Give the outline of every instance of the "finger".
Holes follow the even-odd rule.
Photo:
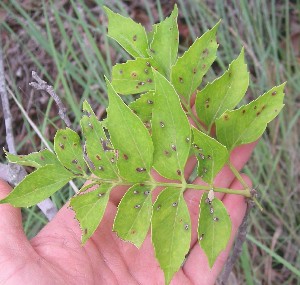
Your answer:
[[[21,210],[12,206],[9,204],[1,204],[0,207],[0,248],[4,250],[11,250],[13,249],[16,253],[18,250],[18,248],[28,243],[28,241],[25,235],[23,230],[22,221]],[[6,182],[0,179],[0,199],[2,199],[10,193],[12,189]]]
[[[203,193],[203,191],[188,189],[184,194],[185,199],[187,203],[190,213],[192,225],[192,230],[191,247],[195,244],[197,240],[197,232],[196,232],[198,220],[200,199]],[[247,145],[243,145],[239,147],[232,151],[230,158],[231,163],[239,170],[242,169],[245,164],[249,159],[253,150],[256,145],[256,142]],[[219,173],[216,177],[214,183],[216,187],[228,188],[234,179],[234,175],[228,166],[225,166]],[[194,180],[193,184],[203,185],[207,185],[199,177]],[[219,199],[223,199],[223,193],[215,193],[215,196]]]
[[[212,268],[209,267],[206,255],[199,245],[198,243],[194,245],[183,268],[184,272],[188,276],[190,280],[195,281],[197,280],[197,284],[203,284],[207,285],[214,284],[224,265],[230,252],[236,233],[242,221],[245,214],[246,209],[246,205],[245,198],[242,196],[231,194],[226,194],[224,198],[223,197],[223,202],[230,216],[232,224],[231,237],[225,251],[221,252]],[[235,189],[241,189],[243,188],[239,181],[235,179],[230,187],[230,188]],[[248,185],[252,185],[250,179],[244,175],[242,176]]]

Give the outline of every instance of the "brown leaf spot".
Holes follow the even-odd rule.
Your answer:
[[[127,154],[123,154],[123,158],[124,160],[128,160],[128,155]]]
[[[133,41],[136,41],[137,39],[137,35],[134,35],[133,37]]]

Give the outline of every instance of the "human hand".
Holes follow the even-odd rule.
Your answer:
[[[60,210],[55,218],[43,228],[37,236],[28,242],[22,227],[21,210],[8,205],[0,205],[0,284],[37,284],[41,285],[52,284],[158,284],[164,284],[164,276],[155,257],[149,233],[140,250],[130,243],[120,240],[112,230],[113,220],[117,210],[117,205],[126,189],[120,187],[113,190],[103,220],[95,233],[85,246],[81,246],[81,231],[77,222],[74,218],[74,212],[65,206]],[[214,284],[225,263],[234,239],[235,234],[243,218],[246,208],[244,197],[236,195],[217,193],[216,196],[223,201],[230,215],[232,222],[232,232],[231,239],[225,251],[221,253],[212,269],[209,268],[206,256],[198,244],[196,231],[201,191],[187,190],[184,195],[190,211],[192,226],[191,250],[182,268],[175,274],[171,284],[203,284],[207,285]],[[242,189],[240,183],[236,180],[228,167],[224,167],[215,179],[215,186],[236,189]],[[240,170],[248,160],[255,144],[241,146],[232,152],[231,162]],[[0,180],[0,200],[12,190],[6,182]],[[193,158],[188,161],[185,174],[187,178],[197,162]],[[201,179],[197,178],[193,183],[202,184]],[[249,178],[243,176],[247,183],[251,185]],[[156,173],[155,176],[157,180],[161,179]],[[157,189],[156,195],[162,189]]]

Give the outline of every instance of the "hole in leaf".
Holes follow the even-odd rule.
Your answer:
[[[133,207],[137,209],[141,207],[141,205],[139,204],[137,204]]]
[[[199,237],[199,241],[201,241],[204,237],[204,233],[202,233]]]
[[[210,207],[210,214],[213,214],[214,212],[214,208],[212,207]]]
[[[72,160],[73,165],[74,164],[77,164],[79,162],[77,161],[79,160],[76,159]]]
[[[178,202],[173,202],[172,205],[174,207],[176,207],[178,204]]]
[[[187,224],[185,224],[184,227],[185,230],[188,230],[189,229],[189,225]]]
[[[105,193],[99,193],[98,196],[101,197],[105,196]]]
[[[188,136],[186,139],[186,142],[189,142],[190,140],[190,138]]]
[[[218,223],[219,219],[218,217],[214,217],[213,219],[216,223],[217,221]]]
[[[98,168],[100,171],[104,171],[104,167],[103,166],[99,166]]]
[[[160,125],[163,129],[165,126],[163,122],[160,122]]]
[[[175,145],[173,144],[172,143],[171,147],[173,151],[176,151],[177,149]]]
[[[149,195],[150,193],[150,191],[148,190],[144,192],[145,195]]]
[[[134,190],[133,193],[134,194],[139,194],[139,191],[138,190]]]

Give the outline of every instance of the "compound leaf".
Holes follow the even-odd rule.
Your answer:
[[[228,213],[223,203],[219,200],[215,198],[211,201],[208,198],[208,194],[203,194],[201,200],[200,205],[200,209],[198,225],[198,238],[200,245],[204,251],[208,259],[209,266],[212,267],[216,259],[222,250],[225,250],[230,238],[231,234],[231,221]]]
[[[119,93],[124,95],[141,93],[146,92],[150,90],[154,90],[155,86],[154,87],[153,76],[151,66],[156,66],[154,60],[149,58],[138,58],[134,60],[129,60],[125,63],[115,65],[112,70],[112,86],[114,87],[115,91]]]
[[[116,160],[117,160],[115,152],[110,146],[110,142],[107,138],[102,126],[102,123],[98,120],[88,102],[84,100],[83,105],[83,110],[85,113],[82,118],[80,122],[82,131],[84,136],[86,140],[85,145],[87,156],[91,163],[87,162],[90,169],[96,176],[107,179],[113,179],[118,177],[118,171],[116,165]]]
[[[279,112],[284,106],[283,102],[284,94],[283,90],[285,83],[281,85],[274,87],[270,90],[259,97],[255,100],[248,104],[243,106],[236,110],[232,111],[226,111],[220,118],[216,120],[217,136],[218,140],[227,147],[230,151],[235,147],[242,144],[246,144],[257,140],[262,134],[266,128],[267,124],[277,116]]]
[[[124,240],[129,241],[139,248],[142,244],[148,232],[150,224],[152,209],[152,205],[151,186],[136,184],[129,189],[124,196],[118,206],[118,211],[116,215],[114,223],[113,230],[117,232],[118,236]]]
[[[150,128],[151,125],[150,122],[152,118],[152,112],[154,101],[154,91],[150,91],[146,93],[141,95],[138,99],[129,104],[129,106],[134,112],[142,121],[145,125],[146,127]]]
[[[48,164],[60,164],[60,162],[58,161],[56,156],[52,152],[47,149],[45,149],[38,152],[34,152],[27,155],[16,155],[6,152],[6,157],[8,161],[12,163],[16,163],[20,165],[28,166],[38,168],[44,166]]]
[[[181,189],[169,187],[160,193],[153,207],[153,212],[152,216],[151,229],[152,241],[155,251],[156,258],[158,259],[160,266],[164,272],[166,284],[169,284],[175,272],[177,272],[182,264],[186,255],[188,252],[190,247],[191,233],[191,223],[188,209],[181,190]]]
[[[109,22],[108,25],[108,35],[114,39],[130,54],[134,57],[148,57],[147,51],[148,47],[148,42],[147,35],[145,29],[142,25],[135,22],[130,18],[124,17],[117,13],[115,13],[106,7],[104,7],[108,17]]]
[[[215,139],[201,132],[194,128],[193,129],[193,138],[194,142],[193,145],[194,149],[198,162],[198,174],[202,179],[204,181],[212,185],[215,177],[218,173],[223,167],[228,160],[229,156],[227,149]]]
[[[57,130],[54,140],[54,149],[58,158],[62,165],[73,172],[77,174],[82,174],[86,167],[83,157],[83,153],[80,138],[78,134],[74,131],[68,128],[64,129]]]
[[[141,182],[149,179],[150,170],[152,166],[153,156],[153,145],[150,134],[142,122],[122,100],[116,93],[108,80],[106,79],[108,88],[109,106],[107,110],[108,116],[108,127],[112,143],[118,151],[118,157],[117,165],[120,175],[126,180],[132,182]]]
[[[230,65],[228,70],[220,77],[215,80],[211,83],[207,84],[204,89],[197,93],[196,102],[196,109],[198,117],[207,125],[209,129],[210,129],[215,120],[221,116],[226,110],[230,110],[234,108],[241,100],[244,96],[247,90],[249,83],[249,73],[247,70],[247,66],[244,60],[244,50],[243,48],[240,54]]]
[[[218,45],[216,41],[216,34],[219,24],[218,22],[212,29],[208,31],[195,41],[189,49],[184,53],[182,57],[179,57],[176,63],[172,68],[171,77],[171,81],[179,95],[186,99],[186,103],[190,103],[190,98],[192,94],[200,84],[203,77],[206,73],[214,61],[216,57],[216,53]]]
[[[69,171],[59,164],[50,164],[39,168],[35,171],[25,177],[14,189],[7,197],[0,201],[0,203],[9,203],[16,207],[28,207],[38,203],[42,201],[53,194],[65,185],[69,181],[74,178],[74,174]]]
[[[112,184],[105,183],[100,185],[94,190],[90,192],[78,195],[73,197],[70,202],[70,205],[75,212],[76,218],[79,222],[82,230],[82,243],[84,244],[93,234],[102,220],[109,198],[110,192],[112,188]]]
[[[155,61],[162,69],[165,75],[170,76],[171,67],[175,64],[177,58],[179,39],[179,35],[177,22],[178,10],[177,6],[175,5],[173,10],[170,16],[160,23],[153,26],[153,39],[151,43],[150,48],[148,52]]]
[[[182,179],[184,172],[184,168],[189,154],[191,142],[191,131],[189,122],[185,113],[182,108],[178,95],[173,87],[160,73],[153,71],[156,86],[154,98],[152,124],[152,136],[154,147],[153,167],[163,176],[170,179]]]

